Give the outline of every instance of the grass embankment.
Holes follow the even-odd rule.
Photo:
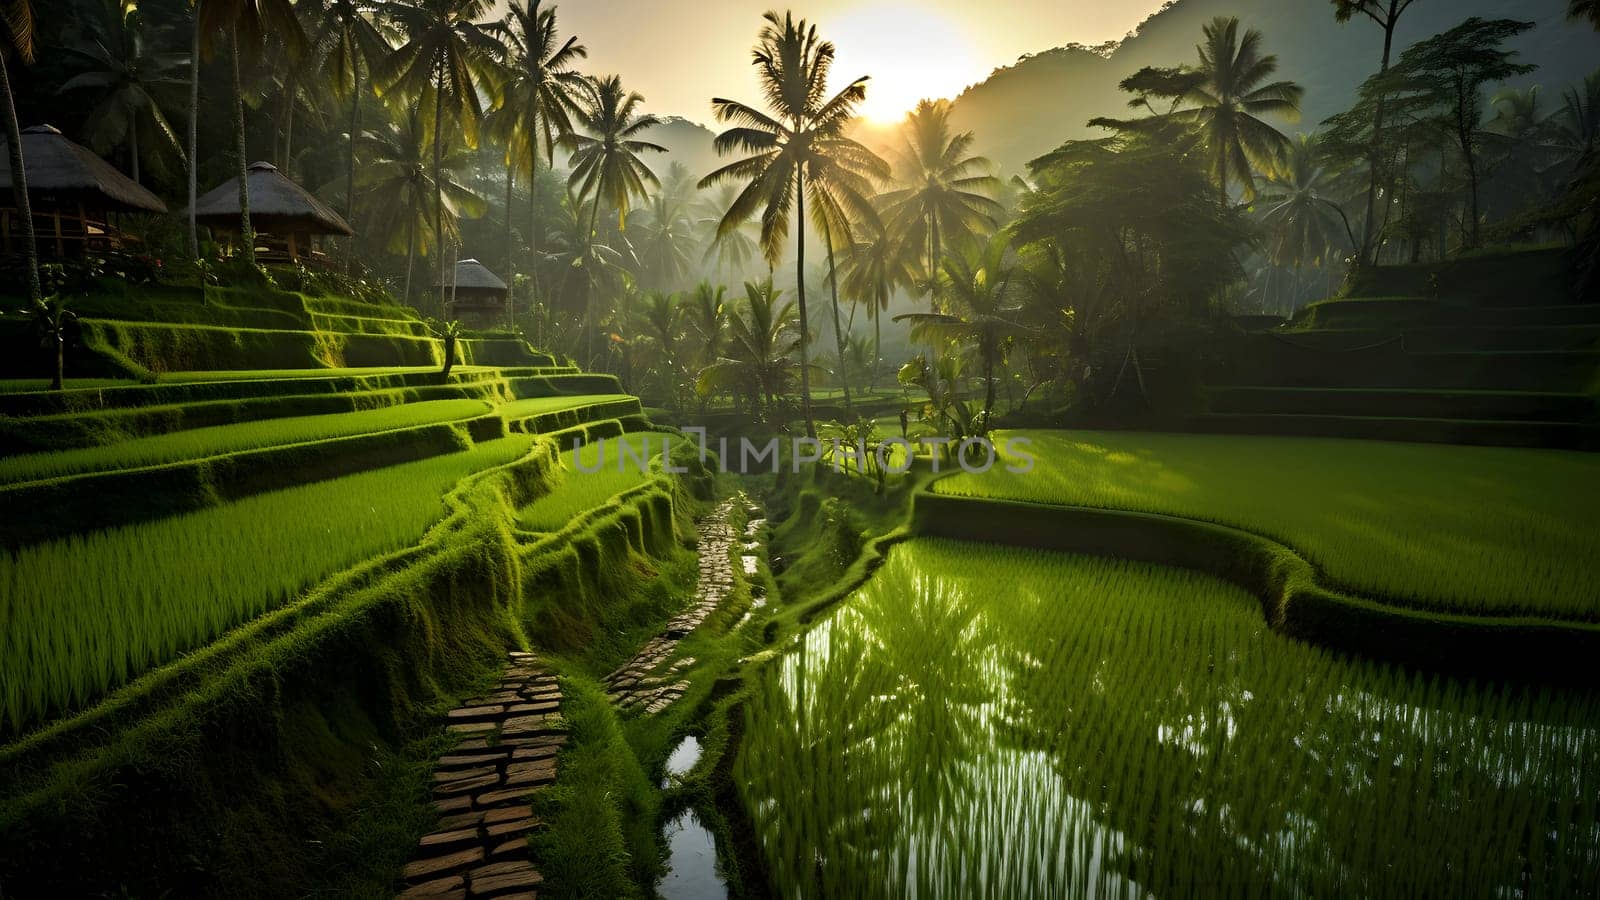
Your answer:
[[[1200,883],[1210,890],[1368,896],[1462,896],[1502,892],[1554,896],[1586,891],[1600,862],[1593,836],[1600,823],[1600,707],[1590,695],[1472,686],[1357,662],[1272,634],[1245,592],[1205,576],[1152,566],[971,544],[920,540],[896,547],[875,578],[768,670],[754,691],[735,772],[777,893],[870,896],[1187,895]]]
[[[556,532],[582,513],[604,505],[609,499],[650,479],[653,471],[661,471],[660,460],[665,444],[673,439],[667,434],[642,433],[602,439],[576,448],[562,448],[563,478],[553,489],[519,512],[518,527],[531,532]],[[676,442],[682,445],[687,438]]]
[[[0,483],[20,482],[82,473],[143,467],[263,448],[463,420],[490,412],[492,407],[485,401],[461,399],[417,402],[385,408],[337,414],[291,417],[177,431],[173,433],[132,439],[97,447],[19,455],[0,459]]]
[[[1579,453],[1480,447],[1446,447],[1346,440],[1102,432],[1028,432],[999,434],[1030,438],[1037,465],[1028,473],[1006,472],[1004,459],[984,475],[960,473],[934,483],[937,493],[1168,514],[1236,527],[1292,546],[1339,585],[1432,610],[1503,616],[1530,615],[1593,621],[1600,617],[1600,532],[1589,526],[1600,501],[1600,457]]]
[[[0,574],[0,618],[5,624],[0,662],[5,718],[12,729],[61,708],[81,704],[100,693],[213,638],[238,623],[280,605],[334,571],[411,544],[445,511],[440,499],[462,478],[482,469],[505,464],[529,452],[530,437],[514,436],[480,444],[471,450],[250,497],[187,514],[24,546],[7,552]]]
[[[686,489],[704,489],[704,475],[651,482],[574,520],[557,535],[519,536],[512,530],[517,510],[553,486],[557,436],[507,439],[533,448],[510,464],[471,476],[444,496],[448,515],[414,546],[344,569],[296,601],[265,613],[130,683],[84,712],[56,722],[0,750],[0,881],[22,895],[48,884],[50,892],[280,897],[291,894],[388,895],[399,867],[436,818],[429,804],[429,761],[444,748],[434,741],[439,713],[480,690],[507,647],[538,647],[552,659],[570,658],[593,646],[622,655],[620,635],[641,634],[678,610],[694,559],[676,546],[674,519],[688,514]],[[626,858],[609,859],[628,879],[629,865],[653,866],[654,819],[635,815],[607,777],[579,780],[574,796],[605,798],[628,841]],[[590,437],[620,432],[620,422],[582,425]],[[96,867],[74,864],[93,853]]]

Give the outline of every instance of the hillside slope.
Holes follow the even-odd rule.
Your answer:
[[[1027,161],[1070,139],[1093,136],[1085,123],[1094,116],[1125,114],[1126,98],[1117,88],[1118,82],[1143,66],[1192,63],[1203,25],[1217,15],[1233,15],[1265,34],[1267,50],[1280,58],[1279,75],[1306,86],[1302,120],[1286,129],[1311,131],[1328,116],[1348,106],[1361,82],[1377,68],[1381,53],[1381,30],[1365,18],[1338,25],[1326,0],[1181,0],[1153,17],[1106,58],[1084,49],[1060,48],[1025,57],[964,91],[955,101],[954,116],[959,127],[976,131],[979,151],[993,158],[1007,174],[1024,170]],[[1514,43],[1525,60],[1541,67],[1515,84],[1542,84],[1551,107],[1558,103],[1560,90],[1595,68],[1600,56],[1600,36],[1586,25],[1565,21],[1566,0],[1420,0],[1406,13],[1397,32],[1395,52],[1453,26],[1469,16],[1508,17],[1537,22],[1537,27]]]

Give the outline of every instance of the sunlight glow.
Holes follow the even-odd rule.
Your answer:
[[[982,78],[984,71],[972,44],[958,26],[935,10],[906,3],[873,3],[821,22],[824,35],[835,41],[839,55],[833,71],[833,89],[841,88],[848,80],[862,74],[870,75],[866,102],[860,107],[863,117],[880,126],[897,122],[923,98],[955,97],[965,86]]]

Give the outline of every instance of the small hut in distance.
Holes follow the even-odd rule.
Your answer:
[[[323,262],[325,258],[320,239],[328,235],[353,236],[353,229],[337,212],[282,174],[270,163],[259,161],[248,166],[246,179],[252,228],[255,232],[257,259],[263,262]],[[205,225],[231,245],[237,242],[241,223],[237,179],[230,179],[197,199],[195,213],[197,223]]]
[[[130,240],[111,224],[112,214],[167,212],[167,207],[160,199],[88,149],[64,137],[59,130],[46,124],[22,130],[22,153],[37,247],[41,254],[58,257],[75,256],[85,252],[122,249]],[[19,211],[14,207],[9,152],[4,135],[0,135],[0,253],[22,253],[22,229]]]
[[[509,290],[506,283],[476,259],[461,259],[456,263],[453,280],[444,275],[434,287],[442,292],[448,317],[457,319],[470,328],[488,328],[504,325],[508,320]]]

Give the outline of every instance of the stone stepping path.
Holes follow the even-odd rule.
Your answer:
[[[699,577],[694,600],[688,609],[668,622],[662,633],[654,637],[628,662],[609,675],[605,681],[611,701],[625,709],[642,708],[646,714],[656,714],[681,698],[688,685],[677,677],[696,661],[691,657],[683,658],[662,669],[683,638],[693,631],[726,600],[734,585],[734,576],[730,550],[735,540],[734,529],[728,520],[736,499],[729,497],[699,522]]]
[[[442,815],[435,831],[421,838],[412,862],[403,868],[401,898],[499,898],[533,900],[543,879],[532,863],[527,837],[542,824],[533,814],[528,798],[556,780],[556,755],[567,740],[560,711],[561,693],[555,676],[540,667],[534,654],[517,651],[511,654],[496,690],[446,714],[446,728],[464,739],[437,761],[433,778],[434,805]]]

